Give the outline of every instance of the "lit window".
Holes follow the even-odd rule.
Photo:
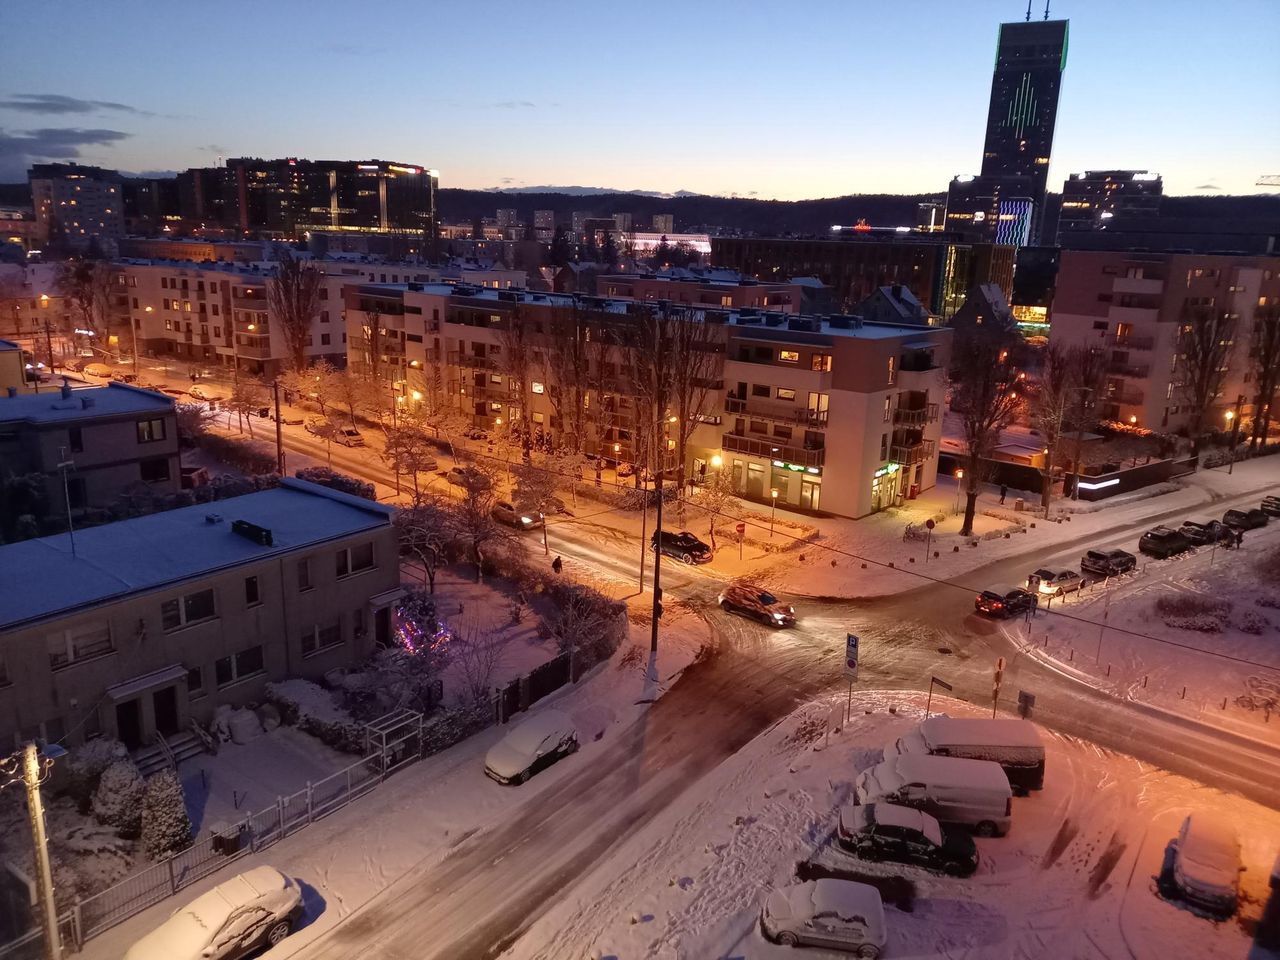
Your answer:
[[[532,393],[540,395],[545,394],[545,387],[542,382],[534,381],[531,384],[531,389]]]
[[[788,350],[780,350],[778,357],[781,362],[794,363],[798,363],[799,359],[799,355],[798,351]]]
[[[780,400],[794,401],[796,398],[796,391],[793,389],[779,387],[776,391],[776,397]]]

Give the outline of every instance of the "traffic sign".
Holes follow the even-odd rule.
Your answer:
[[[858,676],[859,644],[859,637],[849,632],[846,642],[846,663],[845,672],[846,676],[852,680],[856,680]]]
[[[741,522],[736,525],[736,531],[740,536],[745,534],[746,524]]]
[[[935,528],[935,522],[932,518],[925,520],[925,525],[928,530],[931,530]]]

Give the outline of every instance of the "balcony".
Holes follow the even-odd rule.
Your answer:
[[[1151,351],[1154,346],[1154,337],[1128,336],[1121,337],[1117,336],[1111,344],[1116,349],[1125,349]]]
[[[447,362],[451,365],[472,369],[491,370],[496,369],[496,364],[494,358],[487,356],[480,356],[453,351],[449,351],[447,355]]]
[[[819,467],[823,465],[826,451],[822,448],[812,449],[785,445],[773,442],[766,438],[752,438],[726,432],[722,437],[723,449],[727,452],[736,452],[760,457],[771,460],[779,460],[798,465]]]
[[[242,358],[257,359],[268,359],[272,356],[270,346],[266,345],[261,346],[237,345],[234,349],[236,355]]]
[[[1136,365],[1125,362],[1113,361],[1108,364],[1107,371],[1111,375],[1127,377],[1138,379],[1144,379],[1148,377],[1150,373],[1150,367],[1146,365]]]
[[[920,428],[937,420],[939,416],[939,405],[935,403],[929,403],[923,408],[906,409],[899,407],[894,410],[893,417],[893,423],[897,426]]]
[[[1118,277],[1113,283],[1113,292],[1117,294],[1125,293],[1132,294],[1161,295],[1164,291],[1164,281],[1156,278],[1138,278]]]
[[[264,292],[260,294],[247,296],[238,294],[232,296],[232,306],[237,309],[244,309],[258,311],[266,311],[268,308],[268,300]]]
[[[1124,389],[1115,391],[1106,397],[1106,401],[1118,404],[1132,406],[1144,404],[1145,396],[1143,391],[1130,389]]]
[[[893,445],[890,449],[890,460],[905,465],[909,465],[927,460],[934,456],[935,448],[935,442],[927,439],[916,443],[901,445]]]
[[[730,397],[725,400],[725,408],[727,413],[768,420],[775,422],[819,428],[824,428],[828,421],[828,411],[811,410],[791,404],[770,402],[761,400],[746,400]]]

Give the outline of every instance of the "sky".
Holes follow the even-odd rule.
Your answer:
[[[31,161],[72,159],[131,172],[182,170],[236,156],[385,159],[437,168],[442,187],[495,188],[551,184],[796,199],[852,194],[942,192],[950,178],[979,168],[998,24],[1026,16],[1021,0],[763,0],[609,3],[425,0],[363,4],[331,0],[110,0],[0,0],[0,183],[22,180]],[[1280,0],[1054,0],[1050,15],[1070,19],[1070,43],[1050,174],[1051,189],[1082,169],[1147,169],[1164,174],[1166,194],[1256,193],[1259,174],[1280,174]]]

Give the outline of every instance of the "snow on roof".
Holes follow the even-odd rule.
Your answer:
[[[918,809],[890,803],[875,803],[869,805],[869,812],[874,823],[883,825],[903,827],[923,832],[925,828],[926,819],[927,815]]]
[[[1222,820],[1203,813],[1193,813],[1187,817],[1187,823],[1180,841],[1178,852],[1179,858],[1197,865],[1197,878],[1229,886],[1237,881],[1240,862],[1240,844],[1235,830]]]
[[[1005,746],[1042,748],[1042,743],[1039,733],[1033,724],[1025,720],[1009,718],[956,718],[944,716],[935,716],[922,721],[920,726],[923,736],[932,748],[945,745]]]
[[[104,386],[87,388],[66,392],[51,392],[24,394],[12,397],[0,396],[0,422],[15,422],[50,423],[82,420],[126,414],[163,413],[174,410],[174,399],[161,393],[120,383],[114,382]]]
[[[814,882],[811,897],[815,915],[832,914],[846,920],[861,918],[871,930],[882,930],[884,919],[882,901],[878,890],[868,884],[836,879],[821,879]]]
[[[513,746],[521,749],[530,750],[534,749],[549,736],[568,732],[574,729],[573,723],[567,715],[557,710],[546,710],[526,720],[509,733],[505,739]]]
[[[5,628],[182,581],[247,562],[283,555],[340,537],[387,526],[394,509],[303,481],[285,478],[280,487],[211,503],[181,508],[76,531],[73,556],[69,534],[24,541],[0,547],[0,628]],[[274,546],[261,546],[231,531],[233,520],[245,520],[272,530]],[[211,523],[205,519],[212,515],[225,519]]]
[[[945,781],[948,785],[998,791],[1007,795],[1010,790],[1007,776],[1002,768],[996,763],[989,761],[927,755],[904,754],[885,762],[893,764],[898,775],[907,783]]]

